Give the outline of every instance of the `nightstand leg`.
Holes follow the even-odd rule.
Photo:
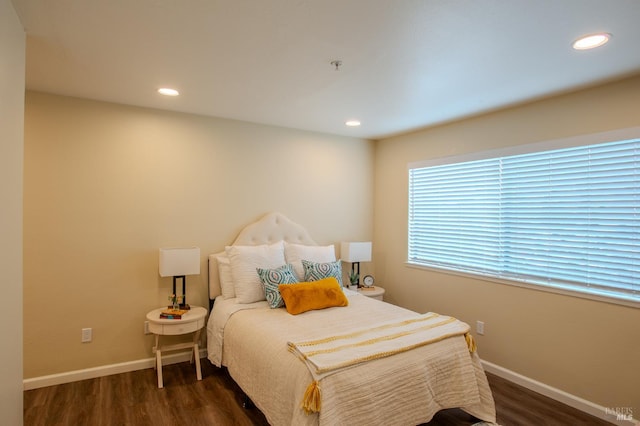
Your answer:
[[[161,354],[161,350],[157,349],[156,350],[156,364],[157,372],[158,384],[158,388],[163,388],[163,384],[162,365]]]
[[[197,343],[195,343],[193,348],[195,361],[196,367],[197,380],[202,380],[201,367],[200,362],[199,351],[199,347]]]
[[[194,344],[193,351],[193,357],[195,361],[196,367],[197,380],[202,380],[199,352],[199,347],[198,343],[200,338],[201,330],[198,330],[194,335],[194,341],[193,339]]]

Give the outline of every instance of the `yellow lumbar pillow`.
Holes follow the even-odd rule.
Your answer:
[[[311,282],[304,282],[292,285],[282,284],[278,286],[279,291],[284,301],[287,312],[294,315],[312,310],[344,306],[348,306],[348,300],[344,294],[340,285],[335,277],[329,277]]]

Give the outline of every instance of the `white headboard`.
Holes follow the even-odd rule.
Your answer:
[[[317,245],[305,228],[289,219],[280,213],[274,212],[265,215],[257,221],[246,226],[239,234],[232,245],[257,245],[274,243],[282,240],[287,242],[308,245]],[[217,253],[209,256],[208,262],[209,270],[209,298],[212,300],[221,293],[216,256],[222,253]]]

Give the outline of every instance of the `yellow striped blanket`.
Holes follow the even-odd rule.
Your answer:
[[[288,342],[289,350],[295,354],[306,364],[314,379],[307,389],[302,404],[303,409],[308,413],[320,411],[321,405],[320,380],[325,377],[341,370],[360,363],[389,356],[440,341],[451,337],[464,335],[471,353],[475,351],[475,345],[469,331],[469,326],[455,318],[432,313],[428,313],[409,319],[378,324],[347,333],[334,335],[319,339],[297,342]]]

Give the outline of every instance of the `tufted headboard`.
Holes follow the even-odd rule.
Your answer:
[[[317,245],[310,236],[306,229],[300,225],[292,221],[280,213],[272,212],[264,216],[257,221],[246,226],[239,234],[232,245],[257,245],[274,243],[282,240],[287,242],[308,245]],[[210,255],[208,260],[209,272],[209,297],[211,301],[221,293],[218,270],[217,256],[223,253],[223,252]]]

